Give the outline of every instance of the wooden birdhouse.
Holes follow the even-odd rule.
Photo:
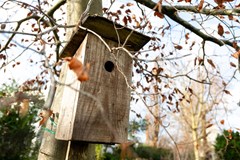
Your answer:
[[[90,63],[89,80],[84,82],[78,81],[75,73],[71,70],[64,71],[66,77],[64,83],[68,84],[63,87],[61,106],[56,134],[56,138],[61,140],[82,141],[101,143],[122,143],[127,141],[127,133],[129,117],[130,103],[130,90],[132,71],[132,59],[129,54],[122,50],[112,50],[110,53],[109,49],[124,45],[125,48],[134,53],[141,49],[151,38],[114,23],[105,18],[97,16],[89,16],[82,24],[83,28],[79,28],[73,35],[69,42],[62,51],[61,57],[66,57],[73,56],[79,60],[84,64]]]

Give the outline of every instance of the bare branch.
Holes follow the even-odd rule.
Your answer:
[[[61,0],[53,6],[46,14],[51,17],[53,17],[53,15],[57,9],[58,9],[67,2],[65,1],[67,0]]]
[[[191,24],[180,17],[179,17],[177,13],[178,9],[181,10],[188,8],[188,9],[192,7],[190,7],[170,6],[162,6],[162,8],[161,13],[167,15],[169,18],[178,23],[184,27],[188,29],[200,37],[204,40],[206,41],[210,41],[219,45],[222,46],[225,44],[230,45],[228,46],[234,47],[233,44],[233,42],[226,40],[221,40],[210,35],[208,35],[204,33],[197,28],[192,25]],[[135,1],[144,5],[147,7],[151,8],[151,9],[155,7],[157,4],[151,1],[143,0],[135,0]],[[224,12],[226,16],[228,12],[229,13],[230,13],[229,9],[227,13],[227,11],[222,11],[222,15]],[[215,11],[213,10],[207,10],[208,16],[210,13],[210,11]],[[196,11],[196,13],[201,13],[199,10],[198,12],[192,8],[192,11]],[[235,12],[240,12],[240,10],[235,10]],[[239,48],[240,47],[235,48],[238,50]],[[218,13],[220,12],[216,12],[214,13]],[[214,15],[213,13],[212,15]],[[205,10],[206,12],[206,9]]]
[[[12,33],[12,35],[11,35],[6,43],[0,51],[0,53],[5,50],[6,50],[8,46],[16,34],[22,34],[22,32],[17,32],[23,22],[27,21],[31,19],[33,19],[37,20],[41,17],[34,15],[32,16],[30,16],[23,19],[17,22],[17,25],[14,31],[8,31],[0,30],[0,33]],[[25,35],[36,36],[35,34],[31,33],[24,33]]]

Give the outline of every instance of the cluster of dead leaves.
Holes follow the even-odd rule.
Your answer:
[[[69,63],[68,65],[70,70],[71,70],[76,74],[77,78],[80,82],[83,82],[89,80],[89,75],[88,73],[90,68],[90,64],[88,62],[85,67],[82,63],[82,62],[77,59],[78,58],[72,57],[67,57],[63,59]]]
[[[231,2],[233,2],[233,0],[214,0],[214,2],[219,6],[215,7],[213,8],[215,9],[225,9],[224,3]],[[204,2],[204,0],[200,0],[200,2],[198,6],[198,10],[202,10]],[[191,0],[185,0],[185,2],[187,2],[191,3]],[[182,1],[184,0],[180,0],[178,1]],[[238,7],[240,6],[235,6]]]
[[[162,19],[164,18],[164,14],[162,14],[162,0],[159,0],[159,1],[153,9],[154,11],[155,9],[154,16],[156,16]]]
[[[230,2],[234,1],[232,0],[214,0],[214,2],[218,4],[219,8],[220,7],[224,6],[223,3]]]

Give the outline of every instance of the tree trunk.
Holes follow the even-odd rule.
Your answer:
[[[91,1],[91,0],[67,0],[67,24],[70,25],[74,25],[78,23],[82,13],[84,12],[86,8],[89,1]],[[92,0],[92,1],[91,6],[89,12],[90,15],[99,14],[97,15],[102,15],[102,0]],[[71,36],[73,29],[68,29],[67,32],[67,38],[68,40]]]
[[[38,160],[65,160],[65,158],[67,150],[68,142],[66,141],[55,140],[55,135],[45,131],[43,135],[43,137],[40,149],[39,151]],[[60,109],[59,106],[60,106],[59,103],[58,98],[61,97],[62,97],[62,87],[64,86],[57,86],[57,87],[54,100],[51,108],[53,111],[53,113],[58,113]],[[53,128],[52,125],[50,121],[47,122],[46,128],[50,129],[55,132],[57,127]],[[62,74],[66,69],[66,67],[63,67],[60,77],[61,82],[62,81],[66,81],[65,80],[64,74]],[[56,119],[55,121],[57,121]]]
[[[202,130],[203,128],[202,133],[202,138],[203,138],[201,146],[202,148],[202,152],[201,159],[204,160],[206,159],[208,150],[208,144],[207,135],[206,128],[207,130],[206,125],[207,127],[206,120],[206,108],[204,103],[202,106],[202,114],[203,112],[202,119]]]
[[[158,95],[154,95],[153,94],[152,99],[154,103],[157,102],[157,104],[150,108],[148,109],[152,112],[147,114],[146,118],[148,125],[146,131],[146,144],[147,144],[154,147],[159,147],[159,138],[160,122],[160,108],[159,99]],[[154,93],[158,94],[158,91],[154,89]],[[156,85],[154,82],[153,85]]]
[[[95,158],[95,146],[94,144],[90,144],[85,142],[71,141],[70,144],[70,148],[68,156],[68,158],[66,159],[71,160],[94,160]]]
[[[41,147],[40,147],[38,159],[41,160],[56,160],[75,159],[73,160],[79,159],[84,160],[95,159],[94,149],[94,145],[83,142],[72,142],[56,140],[54,134],[52,134],[48,132],[44,132]],[[67,0],[67,24],[69,25],[73,25],[78,23],[80,19],[81,14],[86,8],[89,1],[90,0]],[[59,99],[62,99],[63,86],[57,86],[56,95],[55,93],[54,101],[51,108],[52,109],[54,113],[59,113],[60,108],[59,107],[59,103]],[[102,1],[100,0],[93,0],[89,12],[91,14],[97,14],[101,15],[102,13]],[[67,67],[67,65],[63,65],[61,72],[60,79],[61,82],[65,82],[65,74]],[[52,131],[56,131],[56,128],[53,128],[51,122],[47,122],[46,128],[50,129],[51,127]],[[68,29],[67,32],[67,38],[68,40],[71,36],[73,29]]]
[[[199,160],[199,149],[200,145],[199,144],[198,133],[196,132],[198,132],[197,128],[198,130],[198,125],[196,124],[197,122],[196,123],[196,118],[195,114],[192,114],[192,127],[191,125],[192,129],[192,138],[194,142],[194,152],[195,160]]]

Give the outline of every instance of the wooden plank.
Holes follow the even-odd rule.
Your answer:
[[[72,134],[75,116],[76,109],[77,109],[79,93],[78,90],[80,90],[80,82],[78,81],[76,76],[74,72],[72,71],[67,67],[65,74],[66,79],[61,83],[70,84],[71,84],[71,87],[67,86],[63,86],[63,92],[62,99],[58,99],[62,102],[58,104],[61,105],[59,115],[59,119],[56,133],[55,137],[58,139],[65,140],[71,140],[72,138]],[[84,58],[86,46],[87,39],[85,39],[77,51],[75,55],[75,57],[81,61],[83,64],[84,62]]]
[[[70,57],[74,55],[83,41],[87,33],[88,32],[80,29],[79,30],[75,30],[71,38],[70,39],[70,40],[63,49],[60,54],[61,59],[62,58],[66,57]]]
[[[106,18],[98,16],[90,16],[83,22],[82,26],[91,30],[95,32],[101,36],[101,37],[114,41],[118,43],[123,44],[129,35],[129,37],[125,47],[131,50],[132,51],[139,51],[145,44],[149,42],[150,39],[151,38],[138,32],[132,30],[126,27],[124,27],[118,24],[114,23]],[[61,57],[72,56],[76,51],[87,33],[86,30],[85,30],[78,28],[78,30],[76,30],[68,44],[66,45],[61,53]]]

